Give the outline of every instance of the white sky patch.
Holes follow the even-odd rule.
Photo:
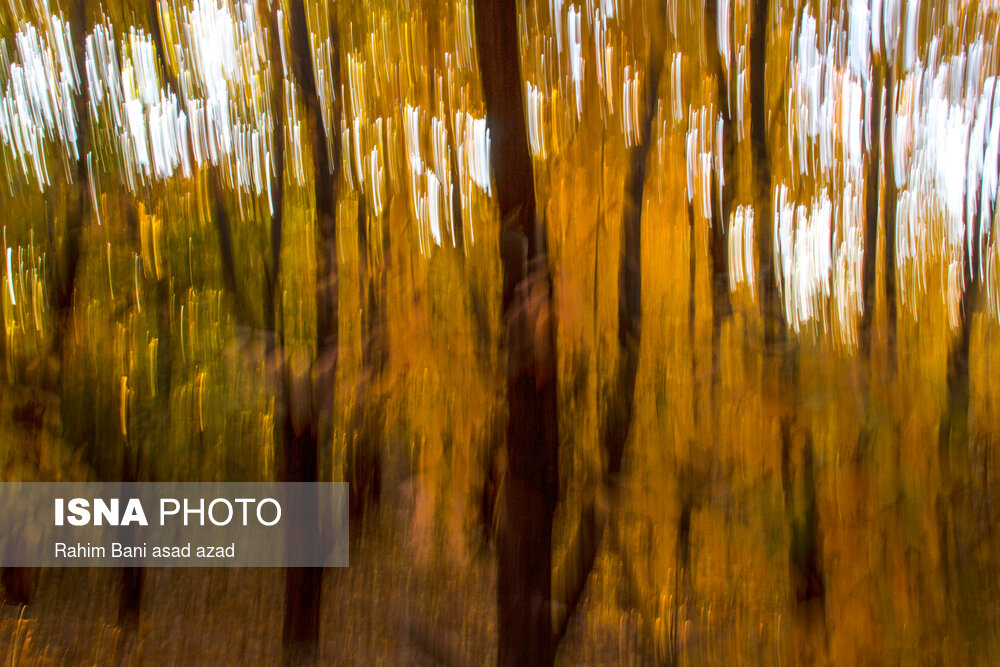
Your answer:
[[[786,145],[789,152],[791,172],[789,181],[776,184],[773,194],[775,264],[786,322],[797,333],[807,326],[828,333],[846,347],[856,346],[858,322],[863,311],[861,266],[864,258],[865,188],[871,156],[868,134],[870,127],[872,17],[882,8],[872,8],[865,0],[852,0],[845,15],[819,20],[807,7],[797,19],[789,42],[790,60],[787,71]]]
[[[9,294],[12,305],[17,305],[13,283],[12,266],[12,249],[7,246],[6,251],[7,284],[8,283]]]
[[[80,77],[74,58],[69,26],[58,14],[47,15],[40,28],[30,24],[23,25],[14,36],[15,60],[8,65],[6,85],[0,96],[0,143],[10,152],[22,175],[29,182],[33,181],[43,191],[51,181],[45,152],[54,145],[67,163],[78,159],[77,132],[74,99],[80,88]]]
[[[754,240],[755,228],[753,207],[740,205],[732,213],[730,219],[730,229],[728,237],[728,251],[730,291],[735,293],[742,288],[747,289],[752,301],[755,297],[755,249]]]
[[[830,284],[832,263],[831,248],[831,236],[833,217],[833,208],[826,191],[822,191],[808,205],[796,204],[790,200],[787,185],[776,186],[774,193],[775,246],[780,276],[779,283],[786,320],[795,332],[799,332],[803,326],[821,317],[823,307],[830,295]]]

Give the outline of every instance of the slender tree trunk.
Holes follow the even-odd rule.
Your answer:
[[[380,438],[377,432],[381,424],[382,401],[377,392],[378,380],[386,364],[387,351],[384,315],[382,309],[385,290],[385,268],[378,277],[372,272],[370,231],[367,204],[363,195],[359,193],[357,217],[357,229],[359,269],[359,301],[361,305],[362,333],[362,385],[370,389],[362,392],[366,400],[358,403],[354,416],[356,437],[351,441],[346,464],[346,472],[350,487],[350,515],[353,520],[360,520],[377,502],[381,494],[381,464],[379,454]],[[383,257],[388,257],[388,206],[382,218]]]
[[[81,66],[81,90],[75,101],[75,109],[77,121],[78,152],[71,198],[72,202],[67,208],[66,229],[62,260],[62,271],[56,271],[55,301],[57,313],[57,325],[53,333],[51,353],[57,360],[59,369],[55,390],[62,392],[65,361],[65,342],[71,323],[80,255],[80,239],[90,203],[90,186],[88,160],[91,148],[89,105],[89,89],[86,76],[82,72],[82,65],[85,61],[85,41],[87,25],[87,1],[81,0],[75,4],[71,22],[75,58]],[[73,423],[64,416],[63,424]]]
[[[875,64],[872,69],[873,77],[871,88],[870,113],[870,143],[866,199],[865,243],[862,267],[862,301],[863,311],[859,329],[859,343],[863,361],[867,361],[872,347],[873,322],[875,307],[875,292],[877,257],[876,258],[879,218],[880,173],[881,163],[881,132],[883,97],[883,65]]]
[[[885,242],[884,266],[886,293],[889,360],[891,371],[896,368],[896,338],[897,324],[896,283],[896,218],[898,195],[895,173],[894,129],[895,119],[895,83],[894,66],[887,63],[885,74],[886,113],[885,124],[885,133],[883,149],[885,170],[885,181],[884,220]]]
[[[212,213],[221,258],[223,283],[233,298],[236,314],[236,319],[242,326],[250,328],[261,325],[255,323],[255,318],[237,276],[234,255],[231,225],[217,166],[209,165],[205,166],[209,195],[212,201]]]
[[[58,288],[57,301],[59,324],[55,333],[56,352],[61,355],[64,338],[67,333],[71,316],[80,256],[80,239],[90,199],[90,177],[88,167],[88,159],[91,148],[88,81],[82,70],[85,59],[85,40],[88,25],[87,0],[79,0],[75,5],[72,20],[73,42],[76,60],[81,71],[81,91],[76,100],[76,108],[78,147],[78,157],[76,167],[75,190],[76,199],[75,210],[67,216],[67,227],[63,262],[65,269]]]
[[[608,475],[615,480],[621,473],[624,450],[631,427],[641,334],[642,310],[641,304],[642,282],[641,240],[642,236],[642,214],[647,167],[657,109],[658,91],[664,61],[663,26],[659,24],[653,26],[649,56],[647,96],[639,143],[631,151],[629,176],[626,187],[627,205],[624,212],[622,245],[618,283],[618,329],[619,359],[610,411],[604,415],[601,441],[608,457]],[[661,16],[665,15],[665,5],[660,4]]]
[[[53,294],[57,320],[49,347],[49,354],[56,362],[58,371],[53,378],[43,366],[42,383],[45,389],[59,393],[64,439],[73,420],[67,412],[68,406],[64,392],[65,345],[71,321],[80,253],[80,240],[89,200],[89,175],[87,167],[87,158],[90,148],[89,101],[87,82],[81,66],[81,91],[74,101],[77,121],[78,157],[75,167],[75,177],[70,189],[71,202],[67,208],[65,237],[63,245],[61,263],[56,262],[52,275],[54,285]],[[0,574],[0,582],[8,599],[21,604],[30,603],[37,583],[38,568],[3,568]],[[70,22],[76,61],[81,65],[84,61],[84,50],[87,22],[87,0],[78,0],[73,7]],[[0,352],[5,354],[6,337],[5,324],[0,321]]]
[[[869,117],[870,121],[869,134],[868,167],[865,210],[864,253],[862,261],[862,289],[861,304],[863,309],[858,329],[858,371],[863,381],[864,403],[868,412],[857,438],[857,452],[864,452],[869,448],[873,435],[873,428],[870,416],[870,408],[872,404],[874,369],[871,363],[871,353],[874,341],[874,320],[876,305],[877,268],[878,262],[877,251],[879,223],[879,206],[881,190],[882,144],[882,118],[884,78],[884,62],[873,62],[872,69],[871,95]]]
[[[290,4],[291,35],[295,48],[295,72],[305,97],[308,126],[314,142],[312,149],[316,222],[318,231],[316,291],[315,295],[317,318],[316,378],[311,401],[311,424],[298,424],[293,419],[293,402],[304,398],[294,396],[290,386],[292,381],[287,370],[283,374],[286,405],[284,424],[284,480],[290,482],[318,482],[318,435],[331,433],[339,332],[336,236],[336,191],[339,183],[340,135],[327,136],[317,91],[318,87],[310,49],[310,37],[303,0],[296,0]],[[323,568],[287,568],[285,579],[285,613],[283,631],[283,658],[286,665],[316,660],[318,655]],[[331,21],[331,37],[334,89],[339,91],[339,43],[335,16]],[[275,284],[279,281],[278,266],[279,246],[274,250]],[[277,237],[272,227],[272,243],[280,241],[280,226]]]
[[[971,333],[976,305],[979,299],[981,287],[978,277],[969,276],[967,271],[967,286],[960,301],[960,323],[956,338],[950,351],[947,375],[948,401],[943,408],[939,424],[938,454],[943,487],[937,508],[942,566],[942,572],[954,573],[959,565],[950,561],[958,555],[953,553],[954,541],[961,536],[953,534],[954,515],[962,510],[958,496],[961,492],[962,477],[968,468],[968,458],[971,435],[969,420],[969,411],[971,403],[970,364]],[[951,596],[952,577],[948,573],[944,578],[947,593]],[[967,525],[975,525],[974,519]]]
[[[270,334],[268,346],[278,353],[279,365],[284,366],[284,333],[279,321],[281,310],[280,266],[283,217],[285,143],[285,81],[281,65],[283,58],[280,46],[280,35],[281,25],[278,19],[280,12],[277,4],[272,8],[270,41],[271,81],[271,96],[274,120],[273,129],[274,172],[272,176],[271,191],[272,209],[270,223],[270,261],[264,307],[264,327]],[[308,38],[304,34],[300,39]]]
[[[950,562],[968,551],[957,544],[963,537],[952,527],[956,525],[976,525],[976,521],[970,515],[972,510],[967,500],[963,500],[968,481],[972,435],[970,420],[971,395],[970,356],[974,315],[982,297],[983,277],[980,267],[984,232],[977,226],[983,201],[979,200],[964,224],[972,226],[971,245],[963,244],[965,288],[962,292],[959,304],[960,319],[957,335],[950,352],[947,375],[948,401],[943,410],[939,426],[939,461],[944,486],[942,499],[938,503],[938,518],[941,537],[941,552],[945,572],[954,572],[956,579],[967,575],[961,563]],[[946,592],[953,594],[951,577],[945,577]],[[966,196],[969,188],[977,188],[978,182],[966,182]],[[982,148],[970,146],[970,151]],[[960,600],[961,596],[949,596]],[[959,517],[969,519],[963,522]]]
[[[558,495],[558,410],[556,390],[555,326],[551,304],[552,288],[547,263],[544,228],[537,220],[532,166],[523,111],[522,79],[520,75],[516,4],[505,0],[480,0],[476,6],[476,33],[491,140],[491,163],[503,228],[501,254],[504,276],[503,306],[506,323],[508,420],[507,429],[508,466],[504,518],[498,541],[498,660],[500,665],[544,665],[553,663],[555,652],[551,610],[551,546],[552,522]]]
[[[118,625],[133,634],[138,630],[144,581],[144,568],[136,566],[125,566],[121,572],[121,587],[119,592]],[[143,463],[142,457],[145,437],[140,428],[135,432],[129,428],[129,435],[122,441],[123,453],[118,478],[124,485],[138,482],[142,479],[141,470]],[[130,242],[137,243],[139,230],[138,204],[131,196],[122,197],[126,207],[125,223],[129,232]],[[134,530],[129,528],[124,531],[124,541],[128,544],[135,544]],[[158,408],[165,407],[158,404]]]
[[[316,296],[317,320],[317,360],[320,365],[316,387],[318,408],[318,431],[323,437],[332,436],[332,413],[336,387],[335,380],[339,354],[339,295],[337,239],[337,199],[340,183],[341,137],[337,132],[328,137],[323,126],[315,78],[308,90],[308,103],[313,137],[316,141],[313,152],[315,178],[314,191],[319,241],[317,263],[318,270]],[[339,36],[335,19],[332,19],[331,32],[333,90],[340,91],[339,52]]]
[[[728,105],[730,82],[717,44],[712,60],[717,77],[717,95],[722,124],[721,155],[716,156],[721,170],[713,168],[713,184],[712,195],[719,193],[712,206],[712,232],[711,239],[713,312],[712,335],[713,362],[712,383],[713,404],[718,404],[719,382],[721,378],[721,330],[723,321],[731,314],[732,308],[729,293],[728,222],[731,213],[734,190],[732,180],[738,176],[732,169],[735,142],[732,137],[732,125]],[[718,40],[718,23],[717,0],[708,3],[705,16],[715,16],[714,20],[706,20],[706,41]],[[717,419],[715,412],[717,405],[713,405],[713,419]],[[721,26],[728,32],[730,26]]]
[[[273,359],[278,371],[283,415],[275,423],[275,437],[282,447],[280,475],[283,482],[316,481],[316,442],[308,427],[295,421],[296,406],[292,402],[303,399],[293,391],[291,372],[286,356],[284,329],[282,323],[280,260],[283,218],[285,127],[285,80],[281,66],[279,9],[272,8],[270,46],[272,69],[272,95],[274,114],[274,140],[275,170],[271,186],[273,205],[270,236],[271,264],[265,308],[265,326],[268,331],[268,358]],[[313,568],[286,568],[285,573],[285,607],[282,643],[284,664],[310,664],[315,661],[318,648],[321,574]],[[302,524],[289,524],[288,550],[295,551],[299,546],[292,536],[301,534]],[[299,40],[308,40],[308,32],[294,36]]]
[[[458,257],[465,258],[464,228],[460,185],[458,181],[460,174],[456,157],[459,147],[457,139],[454,135],[452,123],[446,123],[448,131],[451,148],[450,162],[453,179],[451,200],[453,228],[453,243],[460,253]]]
[[[642,277],[641,239],[642,235],[642,210],[645,199],[644,190],[664,56],[662,20],[667,9],[661,3],[659,20],[651,29],[646,97],[639,143],[631,150],[630,167],[625,189],[626,201],[623,216],[621,255],[618,281],[618,331],[619,357],[611,392],[602,408],[600,424],[600,443],[607,460],[604,482],[613,496],[617,494],[626,446],[631,429],[641,337],[642,309],[641,305]],[[569,562],[562,569],[570,579],[561,587],[567,592],[556,625],[555,641],[561,640],[578,605],[596,557],[607,522],[607,516],[596,509],[597,498],[587,498],[576,533],[568,553]],[[604,169],[602,148],[601,170]]]
[[[754,150],[754,167],[757,177],[757,217],[760,222],[755,231],[757,235],[759,293],[763,315],[764,342],[766,346],[782,333],[780,324],[781,308],[778,298],[772,251],[773,225],[772,212],[770,204],[771,186],[769,159],[768,155],[765,71],[767,38],[767,25],[769,13],[769,0],[755,0],[753,6],[753,22],[748,45],[750,77],[749,86],[751,113],[751,139]]]

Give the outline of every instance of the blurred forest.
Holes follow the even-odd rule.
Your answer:
[[[999,488],[1000,389],[991,362],[1000,359],[1000,246],[996,237],[1000,123],[1000,4],[993,0],[395,0],[8,0],[0,6],[0,305],[0,480],[350,481],[352,566],[342,570],[4,570],[0,654],[13,664],[271,662],[463,664],[996,663],[1000,658]]]

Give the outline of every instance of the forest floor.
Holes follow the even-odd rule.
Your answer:
[[[203,568],[146,570],[138,628],[126,631],[117,625],[121,569],[66,568],[42,571],[33,603],[26,607],[5,605],[0,616],[0,659],[4,665],[207,664],[280,664],[284,594],[282,569]],[[346,568],[325,570],[319,664],[479,665],[493,663],[496,653],[495,558],[486,547],[460,564],[446,556],[427,556],[412,538],[412,492],[405,486],[392,498],[386,498],[352,534],[351,565]],[[560,649],[558,664],[640,664],[644,661],[628,623],[613,624],[608,613],[590,613],[608,586],[594,584],[609,560],[602,557]]]

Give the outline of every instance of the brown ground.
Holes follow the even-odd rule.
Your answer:
[[[120,569],[64,569],[43,571],[34,602],[25,609],[5,604],[0,621],[0,657],[5,665],[169,664],[174,665],[234,664],[263,665],[280,663],[284,592],[281,569],[147,569],[143,601],[137,631],[125,631],[116,624]],[[412,546],[409,512],[404,490],[393,506],[386,504],[369,516],[365,524],[353,530],[350,568],[328,570],[324,579],[320,663],[378,665],[489,664],[496,653],[495,561],[487,548],[463,565],[442,557],[421,557]],[[591,603],[585,598],[560,649],[560,664],[625,664],[641,662],[635,651],[635,634],[624,621],[619,627],[603,627],[586,613]]]

